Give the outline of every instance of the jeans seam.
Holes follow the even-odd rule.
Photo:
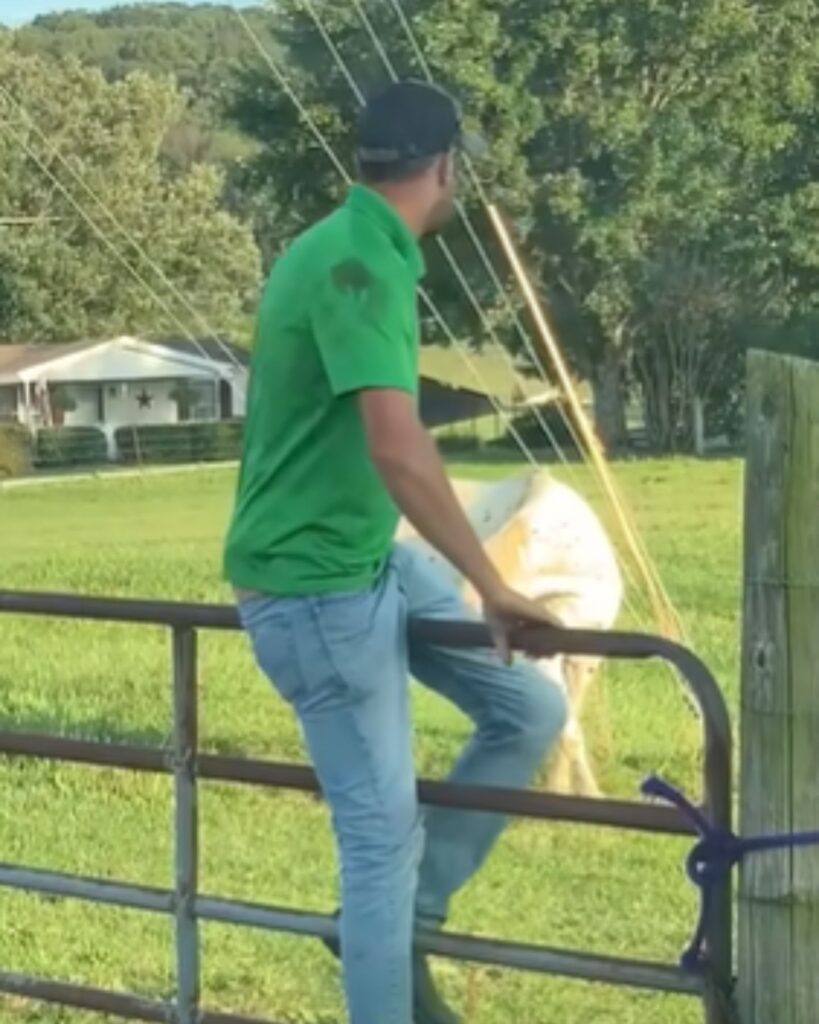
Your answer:
[[[375,768],[371,747],[364,731],[360,727],[357,711],[357,705],[362,698],[357,696],[348,710],[351,717],[354,730],[365,754],[367,768],[368,780],[377,803],[377,813],[381,827],[386,835],[389,826],[386,796],[378,782],[378,774]],[[310,602],[308,606],[312,620],[330,669],[343,685],[348,693],[354,692],[348,680],[338,665],[332,652],[320,620],[319,608],[316,603]],[[394,966],[390,984],[393,1003],[400,986],[399,977]],[[389,902],[391,915],[394,920],[397,915],[397,906],[396,897],[392,896]],[[395,1024],[405,1024],[402,1020]],[[342,960],[344,945],[342,942]]]
[[[353,689],[346,674],[338,662],[332,650],[332,646],[328,638],[321,620],[320,607],[318,603],[310,598],[307,605],[317,638],[320,642],[322,652],[327,660],[328,666],[333,676],[341,682],[346,693],[352,693]]]
[[[360,728],[356,706],[354,704],[350,710],[355,732],[365,752],[369,781],[377,802],[378,815],[382,829],[386,835],[389,826],[386,796],[378,782],[378,774],[375,767],[371,746],[367,739],[365,731]],[[397,993],[400,987],[398,965],[394,964],[390,980],[391,1002],[394,1006]],[[390,916],[394,922],[397,917],[397,900],[394,893],[389,899]],[[400,1020],[394,1024],[404,1024]]]

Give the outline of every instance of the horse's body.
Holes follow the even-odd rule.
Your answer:
[[[597,516],[577,493],[542,469],[494,484],[466,481],[452,481],[456,491],[487,551],[509,585],[544,605],[568,628],[605,630],[614,627],[624,592],[615,552]],[[588,758],[580,722],[581,710],[591,682],[599,667],[598,657],[560,656],[543,661],[543,668],[566,689],[570,716],[554,757],[548,785],[556,791],[593,795],[600,793]],[[421,545],[430,559],[438,562],[450,574],[469,605],[479,610],[479,602],[473,590],[440,555],[424,543],[404,520],[399,530],[399,540]]]

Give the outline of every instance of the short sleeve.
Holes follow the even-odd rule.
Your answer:
[[[318,286],[311,314],[313,333],[333,394],[337,396],[370,388],[393,388],[414,392],[416,387],[415,370],[403,331],[399,285],[391,282],[358,257],[349,256],[331,266]]]

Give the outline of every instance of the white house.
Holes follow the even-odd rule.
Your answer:
[[[244,418],[250,361],[249,352],[221,339],[192,340],[171,338],[148,342],[128,335],[104,341],[61,344],[0,344],[0,422],[19,422],[34,433],[45,427],[93,427],[106,436],[109,459],[120,457],[115,437],[118,428]],[[420,352],[420,413],[428,427],[441,428],[469,421],[474,425],[483,417],[496,416],[498,409],[511,416],[524,414],[533,406],[545,406],[556,398],[557,392],[535,379],[525,379],[510,370],[508,359],[488,353],[472,353],[468,367],[457,350],[425,345]]]
[[[119,427],[226,419],[244,416],[248,371],[248,354],[227,342],[211,340],[196,343],[179,339],[150,342],[125,336],[102,342],[84,342],[62,345],[0,345],[0,420],[14,420],[34,430],[44,426],[94,426],[105,432],[112,452],[114,431]]]

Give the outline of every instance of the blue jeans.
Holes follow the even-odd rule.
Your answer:
[[[240,602],[240,615],[260,667],[295,712],[331,814],[340,862],[341,886],[340,936],[345,993],[350,1024],[412,1024],[412,927],[437,927],[445,920],[450,898],[480,866],[507,820],[499,814],[432,808],[422,814],[417,801],[408,681],[410,675],[453,702],[475,723],[475,730],[448,779],[459,784],[525,788],[566,721],[563,691],[528,662],[506,667],[492,651],[446,649],[407,640],[407,618],[474,619],[450,584],[414,549],[396,544],[388,564],[373,588],[361,592],[292,598],[254,597]]]

